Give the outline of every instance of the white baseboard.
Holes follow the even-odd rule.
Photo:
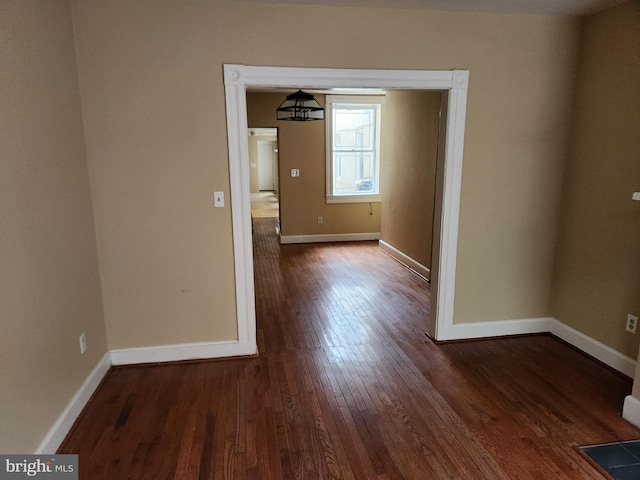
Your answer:
[[[550,333],[565,341],[578,349],[631,378],[635,377],[636,361],[594,339],[551,317],[540,318],[457,324],[438,331],[438,341],[457,340],[539,333]]]
[[[498,321],[456,324],[438,330],[438,341],[486,338],[515,335],[542,333],[549,332],[549,327],[551,318],[543,317],[544,318],[523,319]]]
[[[636,361],[626,356],[588,336],[557,320],[552,319],[550,326],[550,333],[569,343],[580,350],[590,355],[609,366],[633,379],[635,375]]]
[[[640,400],[639,400],[631,395],[625,397],[622,414],[622,417],[636,427],[640,428]]]
[[[233,342],[215,342],[171,345],[152,347],[112,350],[104,355],[60,415],[35,452],[35,454],[54,454],[66,436],[84,407],[112,365],[121,365],[164,362],[197,359],[218,358],[255,355],[257,351],[257,345],[242,344],[237,341]]]
[[[111,350],[111,363],[114,365],[127,365],[134,364],[166,362],[199,359],[208,359],[241,356],[257,355],[257,346],[254,344],[245,344],[235,341],[230,342],[209,342],[168,345],[149,347]]]
[[[352,241],[360,241],[379,240],[380,236],[380,232],[369,232],[367,233],[333,234],[301,235],[288,235],[286,236],[280,235],[280,244],[286,244],[313,243],[339,242]]]
[[[105,354],[76,393],[43,440],[35,453],[42,454],[54,453],[66,436],[84,407],[112,365],[122,365],[166,362],[196,359],[207,359],[256,355],[258,347],[254,344],[236,342],[208,342],[113,350]],[[635,376],[636,361],[585,335],[553,318],[538,318],[461,324],[455,324],[439,332],[439,340],[457,340],[549,332],[631,378]],[[623,417],[640,429],[640,400],[627,395],[623,410]]]
[[[379,240],[379,247],[393,258],[407,267],[413,270],[420,275],[426,279],[430,279],[430,269],[427,267],[421,264],[409,256],[382,240]]]
[[[102,358],[73,397],[56,421],[35,452],[37,454],[51,454],[55,453],[73,425],[79,415],[108,371],[111,365],[109,352],[107,352]]]

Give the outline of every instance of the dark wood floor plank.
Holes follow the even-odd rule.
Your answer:
[[[254,264],[255,270],[258,358],[112,368],[60,448],[59,453],[79,453],[81,480],[143,479],[354,480],[493,479],[591,479],[604,478],[576,451],[575,446],[640,438],[640,431],[620,418],[621,404],[632,382],[548,335],[435,345],[424,335],[430,317],[430,284],[382,252],[373,241],[341,244],[278,245],[274,219],[255,219],[254,224]]]

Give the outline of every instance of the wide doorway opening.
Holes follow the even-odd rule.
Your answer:
[[[432,269],[431,320],[428,335],[437,340],[447,339],[453,325],[453,308],[462,156],[468,75],[468,71],[406,71],[257,67],[238,65],[225,65],[225,87],[226,95],[234,242],[234,258],[236,270],[236,288],[239,352],[257,353],[254,297],[250,195],[250,175],[248,158],[246,92],[251,87],[266,88],[351,89],[355,88],[436,90],[444,92],[441,124],[440,167],[437,182],[437,197],[435,214]]]
[[[278,128],[274,127],[267,128],[250,125],[248,127],[248,142],[250,185],[251,213],[252,219],[261,218],[274,218],[279,219],[280,215],[279,188],[279,160],[278,137]]]

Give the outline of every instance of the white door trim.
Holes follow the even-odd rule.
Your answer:
[[[247,134],[246,87],[256,87],[316,89],[347,88],[406,89],[448,91],[448,98],[443,185],[439,261],[435,288],[436,310],[431,335],[438,340],[447,338],[447,331],[453,327],[453,314],[460,196],[465,124],[469,72],[465,70],[370,70],[250,66],[225,64],[224,71],[231,193],[238,334],[239,344],[256,348],[255,307],[250,208],[249,167]]]

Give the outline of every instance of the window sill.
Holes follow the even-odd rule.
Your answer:
[[[362,203],[381,202],[382,200],[380,194],[374,194],[372,195],[350,195],[328,196],[326,198],[326,204],[351,203]]]

